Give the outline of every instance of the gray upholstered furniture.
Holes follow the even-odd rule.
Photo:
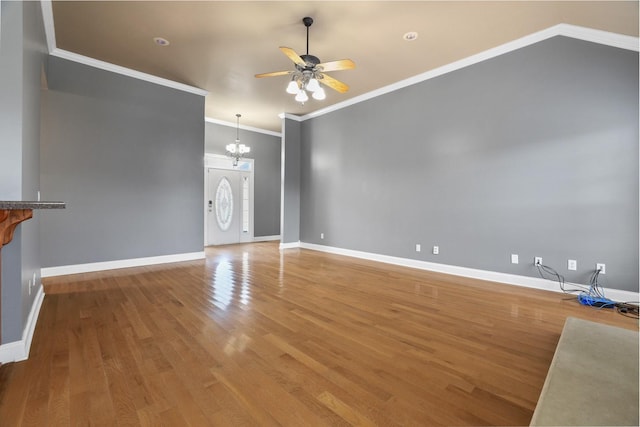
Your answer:
[[[600,426],[619,425],[639,426],[639,384],[638,380],[639,348],[638,331],[623,329],[570,317],[567,319],[531,422],[531,426],[577,426],[596,425]]]

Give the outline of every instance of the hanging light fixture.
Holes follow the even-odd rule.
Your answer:
[[[235,167],[238,165],[239,159],[243,157],[250,152],[250,147],[240,143],[239,134],[239,119],[241,116],[240,114],[236,114],[237,120],[237,131],[235,143],[230,144],[226,145],[226,154],[233,159],[233,166]]]
[[[335,90],[339,93],[346,93],[349,87],[345,84],[328,75],[327,72],[333,71],[348,70],[355,68],[355,63],[349,59],[343,59],[335,61],[321,62],[319,58],[309,54],[309,39],[310,27],[313,23],[312,17],[304,17],[302,21],[306,28],[306,54],[298,55],[292,48],[281,46],[280,49],[295,65],[295,71],[279,71],[257,74],[254,76],[257,78],[280,76],[287,75],[291,77],[286,87],[286,93],[293,95],[296,101],[304,104],[311,97],[316,100],[323,100],[327,97],[324,86]]]
[[[320,86],[319,79],[322,79],[322,73],[315,67],[321,62],[318,58],[309,54],[309,27],[313,24],[313,19],[309,17],[304,17],[303,21],[307,31],[307,37],[306,41],[307,53],[299,58],[305,62],[296,64],[296,72],[293,73],[292,78],[287,87],[286,92],[295,96],[295,100],[303,104],[309,99],[308,91],[312,97],[317,100],[323,100],[327,97],[324,89]]]
[[[309,92],[313,98],[321,101],[327,97],[327,95],[312,71],[305,70],[294,74],[287,88],[287,93],[289,93],[296,96],[295,100],[303,104],[309,100]]]
[[[291,80],[286,88],[286,92],[295,96],[295,101],[302,103],[306,102],[309,98],[309,92],[313,98],[317,100],[323,100],[326,98],[326,94],[324,90],[320,85],[319,81],[314,72],[309,70],[302,70],[294,73]]]

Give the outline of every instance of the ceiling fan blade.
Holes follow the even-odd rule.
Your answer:
[[[348,85],[333,78],[323,73],[322,78],[318,80],[321,83],[339,92],[340,93],[344,93],[348,91],[349,89]]]
[[[329,62],[318,64],[317,68],[321,68],[323,72],[334,71],[354,69],[355,68],[355,64],[352,60],[348,59],[343,59],[341,60],[331,61]]]
[[[291,60],[297,65],[298,65],[302,67],[306,67],[306,63],[305,62],[293,49],[286,47],[279,47],[280,50]]]
[[[277,76],[292,74],[294,72],[292,71],[276,71],[278,72],[273,72],[258,74],[255,75],[256,78],[270,77]]]

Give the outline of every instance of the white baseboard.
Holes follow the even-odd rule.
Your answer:
[[[272,235],[270,236],[261,236],[255,237],[254,235],[253,241],[255,242],[272,241],[276,241],[281,239],[281,236],[279,235]]]
[[[0,345],[0,363],[19,362],[27,359],[29,355],[31,345],[37,321],[44,297],[44,293],[42,285],[40,285],[38,290],[24,329],[22,339],[18,341]]]
[[[107,270],[144,266],[150,265],[205,259],[205,251],[179,254],[159,256],[121,260],[62,266],[41,268],[41,278],[50,277]]]
[[[281,250],[294,248],[298,248],[303,247],[300,245],[302,245],[300,241],[296,241],[298,242],[282,243],[280,243],[279,248]]]
[[[346,249],[302,242],[280,243],[280,249],[301,248],[346,256],[412,268],[513,285],[550,291],[561,292],[556,282],[538,278],[510,274],[442,264]],[[42,269],[41,277],[49,277],[60,275],[165,263],[185,261],[205,258],[204,252],[190,253],[98,263],[76,265]],[[33,337],[39,314],[44,298],[44,293],[42,285],[40,285],[29,315],[21,340],[0,345],[0,363],[5,363],[22,361],[28,358]],[[616,301],[639,301],[639,294],[635,292],[606,288],[607,297]]]
[[[298,242],[296,247],[341,255],[424,270],[501,283],[556,292],[561,292],[557,282],[534,277],[523,276],[511,274],[436,263],[352,250],[315,244],[302,242]],[[639,301],[639,294],[634,292],[609,288],[605,288],[606,296],[615,301]]]

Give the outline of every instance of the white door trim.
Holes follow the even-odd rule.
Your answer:
[[[249,215],[249,233],[240,232],[240,242],[243,243],[254,241],[254,173],[255,159],[243,158],[240,162],[249,162],[249,171],[240,169],[239,167],[234,167],[232,159],[224,155],[205,153],[204,164],[204,201],[203,205],[204,209],[204,245],[208,246],[212,244],[208,239],[208,203],[209,187],[207,169],[231,170],[241,172],[240,177],[248,173],[250,178],[249,199],[250,206]],[[240,212],[240,218],[242,222],[242,212]]]

